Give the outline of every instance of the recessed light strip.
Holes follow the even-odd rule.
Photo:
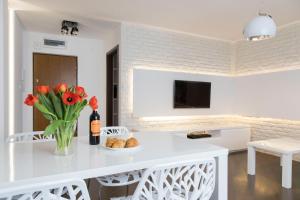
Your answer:
[[[248,76],[255,75],[272,73],[279,72],[290,71],[295,70],[299,70],[300,68],[300,66],[294,66],[282,68],[272,69],[268,69],[257,71],[242,72],[232,73],[227,73],[229,74],[223,73],[214,72],[198,71],[186,70],[169,67],[148,66],[147,66],[134,66],[133,69],[153,70],[156,71],[174,72],[183,73],[209,75],[216,76],[235,77]]]
[[[201,119],[218,118],[228,118],[239,117],[235,115],[190,115],[188,116],[162,116],[144,117],[140,117],[139,119],[143,121],[163,121],[176,120],[180,120],[197,119]]]
[[[138,118],[142,121],[148,122],[155,121],[170,121],[183,120],[187,120],[192,119],[190,120],[202,119],[206,119],[225,118],[230,118],[231,121],[234,122],[238,123],[243,121],[247,123],[250,123],[254,121],[271,121],[277,123],[291,124],[295,124],[300,125],[300,121],[298,120],[283,119],[277,118],[260,117],[256,117],[236,115],[232,114],[234,115],[200,115],[180,116],[163,116],[143,117]]]
[[[236,73],[235,75],[231,75],[234,77],[249,76],[254,75],[267,74],[271,73],[282,72],[296,70],[300,70],[300,66],[293,66],[289,67],[273,69],[268,69],[257,71],[244,72]]]
[[[189,70],[179,69],[173,67],[153,66],[136,66],[132,67],[135,69],[152,70],[157,71],[174,72],[182,73],[195,74],[209,75],[220,76],[224,76],[229,77],[233,76],[233,75],[225,73],[212,72],[202,71]]]

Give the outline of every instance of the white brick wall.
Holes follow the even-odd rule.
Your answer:
[[[142,121],[132,116],[132,69],[138,66],[158,68],[163,68],[172,70],[197,71],[225,74],[231,73],[233,65],[232,60],[234,49],[233,43],[219,40],[214,40],[186,34],[163,30],[161,29],[125,23],[121,28],[121,62],[120,79],[121,83],[120,94],[120,124],[130,127],[143,127]]]
[[[300,121],[294,121],[245,117],[223,116],[215,117],[173,120],[169,120],[163,121],[159,120],[145,121],[141,119],[132,117],[132,71],[133,67],[139,66],[177,70],[205,72],[224,74],[234,74],[259,73],[272,70],[284,70],[294,68],[300,68],[300,22],[280,29],[276,38],[269,40],[258,42],[251,42],[241,41],[234,43],[223,41],[204,38],[155,28],[129,24],[122,24],[121,33],[121,66],[121,89],[120,120],[121,124],[135,129],[144,130],[163,130],[186,129],[192,129],[198,126],[230,124],[231,123],[240,123],[250,124],[252,128],[252,139],[254,140],[284,136],[300,137]]]
[[[197,70],[207,72],[217,72],[226,74],[231,72],[231,63],[233,44],[229,42],[207,39],[195,36],[152,28],[130,24],[122,24],[122,44],[124,49],[126,49],[123,56],[126,65],[145,66],[154,66],[165,67],[173,69],[177,68],[192,71]]]
[[[236,59],[236,73],[238,74],[267,71],[274,70],[282,70],[294,68],[300,68],[300,22],[298,22],[279,29],[276,37],[267,40],[256,42],[240,41],[236,43],[236,50],[237,54]]]
[[[271,137],[274,138],[290,136],[300,139],[300,121],[285,120],[279,119],[260,118],[250,117],[234,117],[234,116],[231,118],[232,122],[237,122],[240,124],[246,124],[251,126],[251,139],[254,140],[259,140],[266,139]]]
[[[235,73],[238,74],[257,73],[280,70],[299,69],[300,67],[300,22],[280,28],[276,37],[268,40],[257,42],[240,41],[236,43],[236,50],[237,54],[236,59]],[[252,140],[257,140],[278,137],[288,136],[296,138],[296,137],[300,138],[300,121],[281,120],[275,119],[253,118],[248,118],[244,118],[236,119],[241,123],[246,123],[251,125],[252,129]]]

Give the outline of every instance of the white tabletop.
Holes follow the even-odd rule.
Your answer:
[[[43,181],[48,181],[62,179],[79,178],[83,179],[123,172],[133,170],[151,167],[155,164],[206,157],[214,157],[223,156],[228,154],[228,150],[224,148],[209,144],[204,143],[198,140],[193,140],[184,138],[177,135],[166,133],[136,133],[135,135],[141,143],[142,148],[137,151],[129,153],[120,153],[115,151],[107,150],[99,146],[92,146],[88,144],[88,137],[74,139],[74,155],[65,157],[56,156],[53,154],[55,146],[55,142],[32,143],[10,144],[1,144],[0,151],[0,190],[21,184],[37,183]]]
[[[298,153],[300,152],[300,140],[286,137],[282,137],[284,138],[269,139],[265,140],[253,141],[248,143],[248,146],[253,146],[253,147],[269,151],[277,153],[289,154]]]

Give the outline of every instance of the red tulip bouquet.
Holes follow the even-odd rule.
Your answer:
[[[37,94],[36,96],[29,94],[25,100],[24,103],[29,106],[33,106],[37,109],[42,113],[44,117],[50,121],[50,123],[47,127],[44,132],[44,137],[54,136],[56,140],[56,153],[62,155],[66,155],[70,153],[70,148],[72,141],[76,128],[77,120],[79,117],[80,113],[88,103],[86,98],[87,98],[84,88],[79,86],[73,87],[68,87],[67,84],[62,83],[57,85],[52,91],[49,86],[36,86]]]

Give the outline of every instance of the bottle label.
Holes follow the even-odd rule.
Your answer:
[[[100,136],[100,129],[101,125],[100,120],[93,120],[91,123],[91,130],[92,136]]]

